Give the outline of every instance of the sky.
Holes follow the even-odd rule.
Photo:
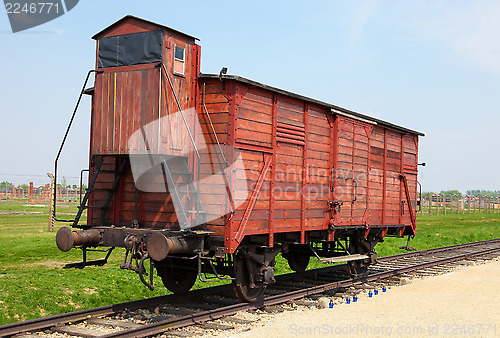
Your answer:
[[[500,190],[500,144],[498,140],[500,122],[500,2],[494,0],[456,1],[425,0],[387,1],[292,1],[172,1],[82,0],[70,12],[50,22],[22,32],[12,33],[6,12],[0,10],[0,42],[3,50],[0,65],[0,179],[20,184],[32,181],[37,185],[49,183],[46,173],[54,171],[54,160],[87,73],[95,64],[95,43],[91,36],[128,14],[165,25],[197,37],[202,48],[201,69],[203,73],[218,73],[222,67],[228,67],[228,74],[233,74],[336,105],[425,133],[420,139],[419,161],[428,164],[420,168],[419,179],[424,191],[458,190],[464,193],[471,189]],[[80,170],[88,166],[90,99],[87,95],[82,101],[59,164],[59,175],[72,184],[78,184]]]

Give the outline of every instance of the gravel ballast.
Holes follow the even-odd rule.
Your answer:
[[[282,312],[260,321],[248,331],[237,334],[229,334],[229,336],[238,336],[263,337],[269,335],[283,337],[305,336],[309,337],[338,335],[355,337],[364,336],[370,337],[393,336],[415,336],[454,337],[458,336],[479,337],[491,337],[500,336],[500,263],[498,259],[487,263],[463,267],[450,273],[422,279],[414,279],[408,284],[392,288],[371,298],[366,295],[360,296],[357,302],[336,305],[332,308],[316,309],[303,308],[299,310]]]

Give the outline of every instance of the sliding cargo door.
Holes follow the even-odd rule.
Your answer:
[[[372,126],[363,122],[338,116],[336,120],[338,134],[336,138],[338,143],[337,152],[337,166],[334,170],[333,174],[336,181],[335,192],[336,199],[340,204],[340,212],[339,212],[341,224],[335,225],[355,225],[366,224],[369,213],[368,209],[369,197],[369,143]]]

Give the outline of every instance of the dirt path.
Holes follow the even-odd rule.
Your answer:
[[[412,281],[410,284],[393,288],[372,298],[361,296],[357,303],[335,305],[333,309],[318,309],[289,311],[270,316],[260,321],[251,330],[232,336],[245,337],[286,337],[305,336],[310,337],[339,335],[351,337],[413,336],[452,337],[460,336],[477,337],[500,337],[500,261],[496,260],[485,264],[464,267],[451,273]]]

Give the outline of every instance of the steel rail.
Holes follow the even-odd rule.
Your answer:
[[[449,246],[442,247],[409,252],[388,256],[376,258],[378,262],[386,262],[396,260],[402,258],[406,258],[418,256],[422,256],[459,249],[462,249],[481,245],[494,244],[500,242],[500,238],[494,239],[481,241],[462,244],[458,244]]]
[[[176,295],[170,294],[156,297],[109,305],[66,313],[24,321],[4,325],[0,326],[0,337],[8,336],[30,331],[45,329],[58,324],[83,320],[87,319],[94,316],[109,316],[127,310],[131,311],[147,307],[158,306],[170,301],[179,301],[185,298],[187,295]],[[222,285],[209,288],[194,290],[189,293],[189,297],[197,297],[215,294],[230,288],[230,285]]]
[[[458,260],[477,255],[500,250],[500,248],[490,248],[485,250],[462,254],[448,258],[442,258],[434,261],[422,263],[409,267],[395,269],[370,275],[364,278],[352,280],[347,280],[329,283],[266,298],[262,301],[246,304],[240,303],[200,313],[159,322],[156,327],[164,326],[163,331],[192,324],[224,317],[246,309],[253,309],[285,302],[289,300],[340,288],[372,281],[404,273],[412,269],[417,270],[429,266],[440,264],[444,261],[456,258]],[[0,337],[13,335],[25,332],[45,329],[58,324],[85,320],[92,316],[109,316],[126,310],[131,311],[143,308],[156,306],[171,302],[181,301],[190,298],[197,298],[220,293],[230,289],[231,285],[221,285],[208,288],[194,290],[185,295],[167,295],[94,308],[13,323],[0,326]],[[498,243],[500,239],[489,240],[449,246],[406,253],[378,258],[378,262],[387,262],[403,258],[422,256],[459,249]],[[276,276],[278,283],[283,280],[288,280],[292,275],[299,276],[305,276],[345,269],[345,264],[309,270],[301,273],[293,273]],[[129,330],[105,336],[106,337],[126,337]],[[131,337],[137,336],[140,332],[132,333]]]
[[[423,269],[429,267],[466,259],[474,256],[487,254],[500,250],[500,247],[496,247],[439,259],[428,262],[420,263],[401,268],[392,269],[384,272],[376,273],[366,277],[329,283],[300,290],[293,291],[280,295],[271,296],[259,301],[251,303],[240,303],[181,317],[165,320],[135,328],[104,335],[101,337],[128,337],[132,338],[137,337],[145,337],[158,334],[173,329],[201,323],[205,321],[214,320],[236,314],[238,312],[251,309],[255,309],[280,304],[292,300],[327,291],[335,290],[369,282],[377,281],[381,279],[396,276],[408,272]]]

